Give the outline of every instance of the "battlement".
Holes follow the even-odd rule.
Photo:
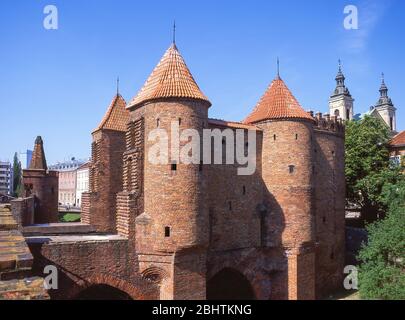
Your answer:
[[[315,120],[315,124],[314,128],[318,130],[327,131],[343,135],[345,131],[345,127],[344,122],[341,118],[336,116],[332,116],[329,114],[322,114],[321,112],[317,112],[314,116],[314,111],[309,111],[308,114]]]

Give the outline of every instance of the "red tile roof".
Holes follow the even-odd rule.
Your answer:
[[[183,58],[179,52],[175,44],[172,44],[166,52],[145,83],[143,87],[128,105],[128,109],[134,107],[146,102],[157,99],[174,97],[181,98],[187,98],[196,99],[208,102],[211,105],[207,97],[202,93],[194,79]]]
[[[389,143],[390,146],[401,146],[405,145],[405,131],[402,131],[392,138]]]
[[[126,102],[120,94],[117,94],[113,99],[107,111],[98,127],[92,132],[95,132],[102,129],[106,129],[118,131],[126,131],[127,127],[127,122],[129,121],[130,117],[129,111],[126,108]]]
[[[264,120],[279,119],[286,119],[290,118],[305,119],[314,121],[314,119],[304,110],[285,84],[278,76],[270,85],[262,97],[253,111],[244,121],[244,123],[256,123]]]

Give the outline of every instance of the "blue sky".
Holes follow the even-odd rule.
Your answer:
[[[241,121],[252,109],[275,75],[277,55],[281,59],[281,76],[305,109],[328,112],[328,98],[334,88],[338,58],[342,59],[346,82],[355,100],[355,113],[365,112],[377,101],[381,72],[385,72],[389,93],[397,108],[398,130],[405,130],[404,58],[405,54],[405,0],[352,0],[342,1],[306,0],[264,1],[208,0],[201,1],[67,0],[1,0],[0,5],[0,108],[1,114],[0,137],[0,159],[12,159],[13,152],[31,148],[37,135],[42,135],[49,164],[72,157],[83,158],[90,156],[91,132],[99,123],[115,92],[116,76],[121,78],[121,93],[127,101],[136,94],[171,42],[173,19],[177,25],[177,45],[202,90],[211,99],[210,117]],[[43,8],[49,4],[56,5],[59,12],[59,30],[46,30],[43,26]],[[359,12],[359,30],[343,29],[344,7],[349,4],[357,5]]]

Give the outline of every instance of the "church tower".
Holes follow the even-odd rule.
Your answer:
[[[387,125],[390,129],[392,132],[396,132],[396,109],[388,95],[388,89],[385,83],[384,76],[384,74],[382,74],[382,81],[381,86],[379,90],[380,94],[380,97],[373,110],[373,112],[377,112]]]
[[[338,73],[335,79],[336,81],[336,87],[329,100],[329,105],[330,115],[338,116],[343,120],[347,121],[353,119],[353,104],[354,100],[351,95],[349,90],[345,85],[345,77],[343,74],[340,59],[339,62],[339,68]]]

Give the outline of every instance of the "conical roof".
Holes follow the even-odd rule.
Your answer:
[[[29,167],[29,169],[42,170],[47,170],[47,165],[43,146],[43,142],[41,136],[38,136],[35,141],[34,149]]]
[[[95,132],[102,129],[106,129],[118,131],[126,131],[128,122],[130,118],[129,110],[126,110],[126,102],[123,97],[118,93],[113,99],[110,104],[105,115],[97,128],[92,132]]]
[[[195,81],[183,58],[179,52],[175,44],[173,43],[164,54],[162,58],[149,77],[140,91],[132,100],[128,105],[128,109],[152,100],[175,97],[178,98],[187,98],[201,100],[207,102],[210,106],[211,104],[208,99],[202,92]]]
[[[289,119],[293,118],[300,119],[314,120],[301,106],[280,77],[277,77],[270,85],[252,112],[244,121],[244,123],[256,123],[264,120],[281,119]]]

